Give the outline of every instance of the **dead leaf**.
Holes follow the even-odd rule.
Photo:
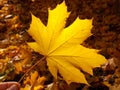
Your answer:
[[[32,86],[35,82],[38,76],[38,72],[36,71],[32,73],[31,72],[30,77],[28,76],[24,82],[25,86],[27,84],[30,84]]]
[[[109,90],[120,90],[120,85],[113,85],[109,87]]]
[[[65,4],[65,2],[63,2],[54,9],[52,10],[49,9],[49,13],[47,26],[46,26],[37,18],[33,15],[32,16],[32,20],[29,31],[28,32],[33,38],[36,42],[28,43],[31,48],[33,48],[33,49],[46,57],[47,63],[49,70],[53,76],[57,79],[57,73],[59,72],[65,81],[69,84],[72,82],[88,84],[83,73],[79,70],[81,70],[88,73],[92,75],[93,74],[92,69],[95,67],[100,67],[100,65],[105,63],[106,61],[105,57],[97,53],[98,51],[99,50],[91,49],[87,48],[81,45],[80,44],[87,38],[91,35],[92,21],[87,19],[82,20],[78,18],[69,26],[66,28],[65,29],[66,20],[68,17],[70,13],[68,12],[67,11],[67,7]]]
[[[20,90],[31,90],[31,86],[30,85],[26,85],[24,88],[20,88]]]
[[[37,71],[33,71],[35,72],[31,72],[30,75],[31,76],[26,77],[26,81],[25,79],[24,82],[25,87],[21,89],[26,90],[28,90],[30,89],[26,89],[24,88],[29,88],[31,89],[29,90],[33,89],[34,90],[41,90],[45,87],[43,86],[46,79],[44,76],[40,77]]]

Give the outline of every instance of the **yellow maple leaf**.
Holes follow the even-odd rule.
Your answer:
[[[70,13],[67,12],[67,7],[65,4],[65,2],[63,2],[54,9],[52,10],[49,9],[49,13],[47,26],[46,26],[37,18],[33,15],[32,16],[32,20],[29,31],[28,32],[33,38],[36,42],[34,42],[28,43],[30,47],[34,49],[36,51],[45,56],[49,70],[53,76],[57,79],[57,73],[59,72],[60,74],[67,83],[69,84],[72,82],[83,83],[88,84],[83,73],[79,70],[81,70],[88,73],[92,75],[93,74],[92,70],[94,67],[98,67],[102,64],[106,62],[106,60],[104,57],[104,56],[97,54],[98,50],[86,48],[84,46],[80,45],[85,39],[91,35],[92,21],[93,20],[87,20],[89,19],[82,20],[78,18],[69,26],[65,28],[66,20],[68,17]]]

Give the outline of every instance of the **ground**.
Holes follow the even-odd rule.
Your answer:
[[[68,11],[72,12],[71,13],[70,16],[67,21],[66,27],[72,23],[74,21],[76,17],[80,17],[82,19],[87,18],[89,19],[93,18],[93,24],[92,33],[93,35],[86,40],[83,44],[85,46],[91,48],[99,49],[100,50],[100,54],[104,55],[108,60],[108,62],[105,67],[104,70],[102,68],[98,68],[94,69],[94,73],[95,75],[94,79],[88,78],[92,86],[87,88],[89,88],[89,90],[109,90],[107,89],[111,87],[110,85],[115,85],[115,84],[119,85],[120,81],[120,22],[119,24],[120,18],[120,0],[65,0],[66,4],[68,7]],[[18,63],[21,59],[22,58],[26,59],[27,56],[27,58],[23,72],[21,73],[24,73],[26,68],[28,68],[32,66],[36,61],[42,57],[42,56],[28,48],[26,48],[26,42],[29,41],[33,41],[33,40],[28,34],[26,31],[28,30],[31,20],[31,14],[29,13],[32,13],[39,18],[40,18],[45,25],[47,24],[48,12],[48,8],[52,9],[56,7],[56,5],[62,2],[62,0],[0,0],[0,53],[0,58],[1,60],[5,59],[7,61],[6,62],[1,62],[0,65],[0,71],[1,81],[6,81],[13,80],[17,81],[20,79],[21,75],[19,75],[20,69],[15,65],[13,66],[12,64]],[[49,73],[47,66],[43,68],[45,69],[39,70],[41,76],[46,76],[48,80],[44,83],[47,85],[53,81],[49,78],[52,77]],[[83,86],[85,85],[77,85],[79,86],[79,90],[81,90],[86,87]],[[26,52],[31,54],[28,55],[23,55],[22,52]],[[12,61],[12,63],[8,63],[6,57]],[[30,63],[28,63],[28,58],[33,58],[29,61],[34,60]],[[15,72],[13,76],[10,76],[11,72]],[[14,71],[14,68],[18,68],[18,71]],[[105,78],[108,83],[107,85],[105,81],[104,80]],[[16,77],[20,78],[16,80],[15,77]],[[104,85],[102,82],[103,80],[105,83]],[[17,46],[15,47],[9,47],[11,46]],[[41,66],[42,65],[38,65],[37,67]],[[47,62],[42,62],[45,63]]]

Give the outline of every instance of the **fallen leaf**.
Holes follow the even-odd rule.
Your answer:
[[[29,89],[25,89],[25,88],[32,88],[30,89],[31,90],[31,89],[34,89],[34,90],[43,90],[44,87],[43,85],[44,85],[44,83],[46,79],[44,76],[40,77],[37,71],[35,71],[30,73],[30,76],[26,77],[26,80],[24,80],[24,85],[26,86],[23,88],[22,89],[24,90],[25,89],[25,90],[29,90]],[[29,87],[27,87],[29,85]],[[27,86],[26,85],[27,85]]]
[[[20,88],[20,90],[31,90],[31,86],[30,85],[26,85],[24,88]]]
[[[71,13],[67,12],[67,7],[65,4],[65,2],[63,2],[54,9],[52,10],[48,9],[49,13],[47,26],[44,25],[41,20],[32,15],[32,20],[29,31],[28,32],[36,42],[32,42],[27,44],[36,51],[45,56],[49,70],[53,76],[57,79],[57,73],[61,73],[60,74],[67,83],[69,84],[72,82],[88,84],[83,73],[84,72],[79,71],[81,70],[88,73],[92,75],[93,74],[92,69],[95,67],[100,67],[100,65],[105,63],[106,61],[105,57],[99,54],[98,55],[98,50],[92,49],[87,48],[81,45],[79,45],[91,35],[92,21],[87,19],[82,20],[78,18],[69,26],[65,28],[66,20],[69,16],[69,14]]]
[[[14,71],[18,74],[21,74],[19,73],[23,72],[23,67],[24,67],[30,62],[31,54],[27,48],[27,46],[26,46],[22,45],[24,46],[19,46],[19,50],[18,54],[15,55],[13,59],[14,59],[18,61],[19,62],[15,62],[14,65],[16,70]],[[19,59],[20,59],[21,60],[19,60]],[[18,60],[17,60],[17,59],[18,59]]]
[[[31,72],[30,74],[30,78],[29,75],[26,79],[25,81],[24,79],[24,84],[27,85],[25,84],[30,84],[32,86],[36,81],[38,76],[38,72],[36,70],[35,72]]]
[[[120,90],[120,85],[113,85],[109,87],[109,90]]]

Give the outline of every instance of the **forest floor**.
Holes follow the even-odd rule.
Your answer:
[[[92,33],[93,35],[86,40],[83,44],[84,46],[100,50],[100,53],[108,59],[108,63],[106,63],[104,70],[101,68],[95,68],[94,71],[94,77],[88,78],[89,83],[90,82],[91,86],[86,86],[82,84],[77,85],[77,90],[120,90],[120,0],[65,0],[67,6],[69,11],[71,12],[70,16],[67,20],[66,28],[69,25],[79,16],[79,18],[84,19],[86,18],[89,19],[93,18],[93,24]],[[30,41],[34,41],[33,40],[28,34],[26,31],[28,30],[31,20],[31,13],[33,13],[36,17],[40,18],[45,25],[47,24],[48,14],[48,8],[55,9],[56,5],[62,2],[62,0],[0,0],[0,81],[18,81],[21,77],[28,69],[30,67],[42,57],[43,56],[33,51],[28,47],[27,48],[26,42]],[[47,79],[44,83],[44,85],[48,85],[52,83],[53,82],[52,77],[47,68],[46,63],[47,62],[42,62],[42,64],[36,66],[36,69],[41,76],[45,76]],[[64,83],[61,81],[62,84],[58,85],[63,88],[59,90],[69,90],[62,87],[64,87]],[[19,62],[24,59],[25,60],[21,62],[24,66],[23,68]],[[41,67],[40,71],[38,68]],[[13,69],[16,68],[18,69]]]

